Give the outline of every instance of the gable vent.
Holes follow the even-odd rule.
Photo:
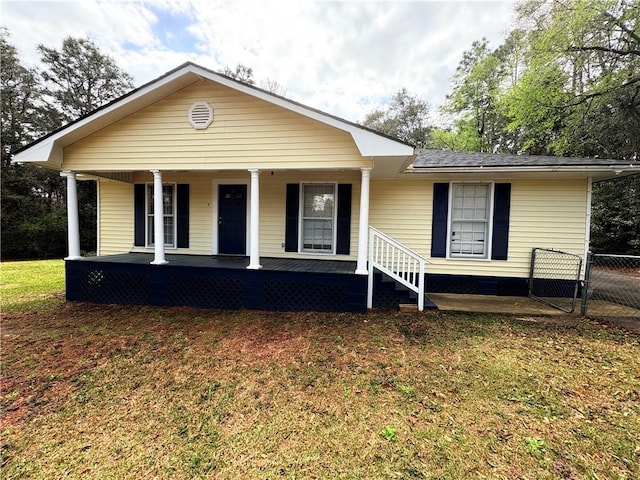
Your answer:
[[[203,101],[197,101],[199,102],[194,102],[189,111],[188,117],[189,121],[193,128],[198,129],[205,129],[212,123],[213,119],[213,109],[207,102]]]

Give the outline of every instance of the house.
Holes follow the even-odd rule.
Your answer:
[[[639,171],[639,165],[607,160],[423,151],[403,142],[188,62],[120,98],[34,142],[15,155],[14,162],[33,163],[61,171],[67,182],[69,251],[66,261],[67,299],[98,302],[289,310],[363,311],[384,301],[390,279],[416,292],[418,303],[422,309],[425,291],[514,295],[526,295],[532,247],[549,247],[581,255],[588,249],[591,184],[595,180]],[[98,236],[97,257],[80,257],[76,181],[96,180],[98,196]]]

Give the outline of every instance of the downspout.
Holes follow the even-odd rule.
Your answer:
[[[592,188],[593,182],[592,177],[588,177],[587,180],[588,184],[587,185],[586,208],[585,223],[585,233],[584,252],[584,256],[585,262],[583,262],[583,267],[585,263],[590,249],[590,236],[591,220],[592,198]]]

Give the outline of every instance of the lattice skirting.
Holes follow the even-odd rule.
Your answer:
[[[278,311],[343,311],[366,312],[367,277],[354,274],[295,272],[175,266],[167,265],[161,266],[77,260],[66,262],[67,300],[117,304],[143,304],[228,309],[239,309],[243,308]]]
[[[524,278],[460,275],[425,274],[425,291],[428,293],[444,293],[467,294],[493,295],[504,296],[528,296],[528,279]]]

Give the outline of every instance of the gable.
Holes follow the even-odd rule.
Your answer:
[[[371,160],[361,155],[351,135],[346,132],[281,107],[214,82],[202,79],[64,148],[64,162],[62,168],[81,171],[117,171],[158,169],[183,170],[195,170],[264,168],[268,169],[315,168],[319,169],[354,168],[371,165]],[[189,120],[189,111],[195,102],[206,101],[213,109],[213,122],[205,129],[194,129]]]

